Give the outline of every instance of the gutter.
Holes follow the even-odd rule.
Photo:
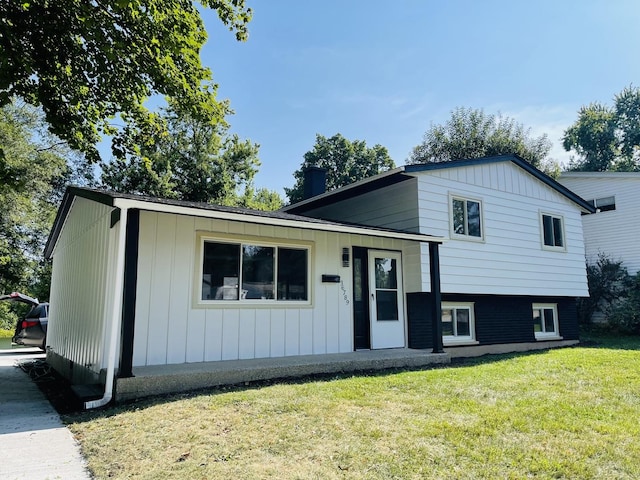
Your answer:
[[[122,310],[124,279],[125,249],[128,207],[120,208],[120,223],[116,253],[117,257],[114,286],[114,293],[112,309],[111,327],[108,346],[108,355],[105,388],[104,394],[102,398],[84,403],[84,409],[89,409],[98,408],[107,405],[113,397],[113,389],[115,381],[115,376],[117,356],[117,347],[122,321]]]

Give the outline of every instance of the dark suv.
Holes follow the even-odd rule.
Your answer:
[[[48,319],[49,303],[41,303],[36,299],[20,293],[14,292],[7,295],[0,295],[0,301],[15,301],[28,304],[31,308],[23,318],[19,318],[12,341],[15,344],[27,346],[34,346],[45,350]]]

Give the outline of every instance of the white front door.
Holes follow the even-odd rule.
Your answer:
[[[369,253],[369,277],[371,328],[371,349],[392,348],[400,348],[405,346],[405,329],[401,265],[401,252],[374,251],[372,249]]]

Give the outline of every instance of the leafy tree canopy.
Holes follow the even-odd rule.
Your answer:
[[[610,107],[599,103],[593,103],[580,109],[575,123],[564,132],[563,145],[566,150],[576,153],[577,157],[573,157],[568,170],[591,171],[640,171],[640,88],[629,86],[614,97],[614,106]]]
[[[0,0],[0,106],[7,105],[15,95],[33,105],[42,107],[51,132],[86,154],[91,161],[99,161],[96,145],[104,134],[113,136],[112,151],[118,158],[137,149],[132,137],[141,134],[151,137],[164,129],[163,123],[144,106],[150,96],[160,94],[172,99],[180,108],[191,116],[211,123],[221,122],[229,109],[228,104],[216,100],[216,85],[212,83],[210,70],[200,65],[200,50],[207,37],[196,3],[191,0],[24,0]],[[245,6],[244,0],[198,0],[200,5],[215,10],[220,20],[241,40],[247,39],[247,24],[251,18],[251,10]],[[124,121],[124,128],[116,128],[114,121]]]
[[[93,172],[83,157],[73,153],[64,142],[48,133],[44,119],[37,109],[15,100],[0,108],[0,206],[0,294],[19,290],[42,299],[48,298],[49,282],[49,267],[41,256],[59,202],[68,183],[91,184]]]
[[[215,203],[225,205],[244,205],[250,208],[270,209],[275,205],[275,209],[280,207],[279,196],[272,192],[252,189],[252,180],[260,164],[257,156],[259,147],[248,140],[240,140],[237,135],[229,135],[227,124],[212,124],[195,117],[191,117],[178,110],[179,106],[171,104],[159,114],[168,126],[168,135],[161,135],[154,141],[142,142],[140,152],[123,159],[115,159],[110,163],[103,165],[102,180],[103,185],[116,191],[198,202]],[[240,197],[240,189],[244,185],[244,192]]]
[[[329,139],[317,133],[315,145],[312,150],[304,154],[304,159],[300,168],[293,173],[296,181],[293,187],[284,189],[290,203],[294,203],[302,200],[304,195],[304,169],[311,166],[321,167],[327,169],[327,190],[332,190],[391,169],[395,167],[394,161],[390,157],[386,148],[380,145],[368,148],[365,141],[350,141],[338,133]]]
[[[459,107],[452,111],[449,119],[444,125],[432,125],[424,135],[423,142],[414,148],[409,160],[413,164],[445,161],[508,154],[517,154],[537,168],[543,167],[551,148],[551,143],[545,134],[539,137],[532,137],[529,129],[518,123],[512,118],[487,114],[481,109],[476,109]]]

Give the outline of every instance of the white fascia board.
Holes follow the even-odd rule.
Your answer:
[[[303,220],[277,218],[231,212],[225,212],[214,210],[200,209],[182,206],[154,203],[128,199],[116,198],[114,202],[114,207],[131,209],[132,208],[150,211],[208,218],[274,226],[278,226],[339,233],[344,233],[422,242],[433,242],[442,243],[446,240],[442,237],[404,232],[379,230],[356,226],[307,222]]]

